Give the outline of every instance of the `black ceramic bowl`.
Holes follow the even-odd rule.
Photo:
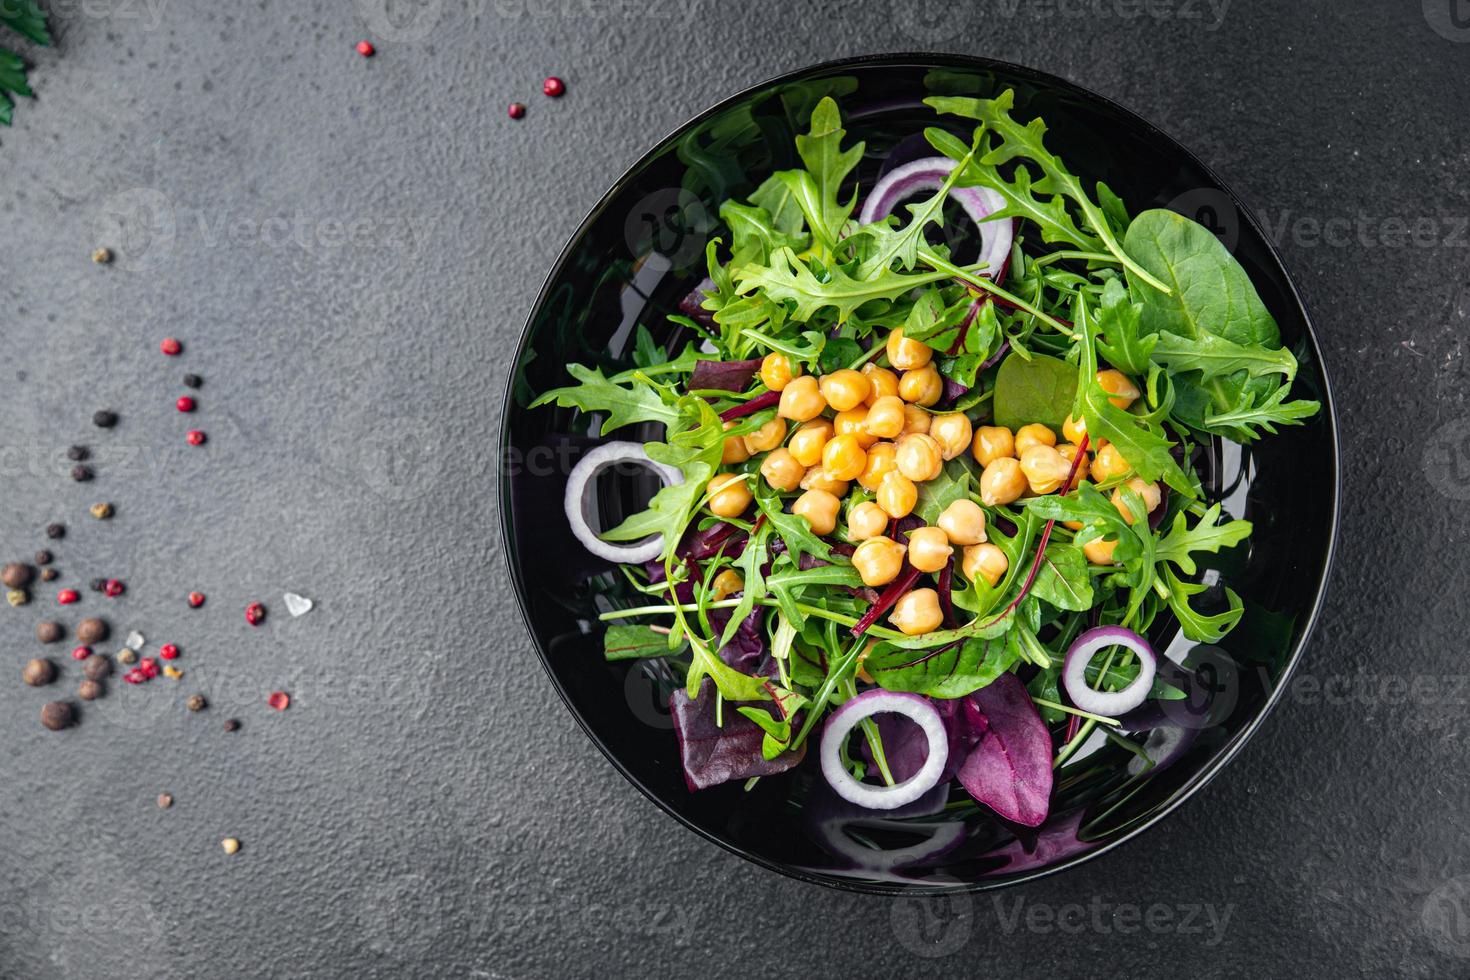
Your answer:
[[[749,89],[704,112],[660,143],[614,184],[557,259],[524,332],[503,410],[501,509],[512,581],[543,664],[573,715],[617,768],[655,802],[698,833],[759,864],[806,880],[873,891],[994,887],[1068,867],[1138,834],[1202,786],[1241,748],[1281,692],[1317,616],[1332,551],[1339,494],[1336,437],[1327,381],[1305,310],[1280,260],[1254,220],[1208,168],[1166,135],[1124,108],[1067,82],[1016,66],[951,55],[871,57],[821,65]],[[1234,549],[1205,571],[1206,581],[1238,591],[1247,611],[1239,627],[1216,647],[1155,634],[1189,700],[1163,703],[1139,723],[1156,764],[1144,773],[1129,754],[1108,743],[1089,749],[1092,765],[1057,786],[1049,822],[1034,831],[1006,825],[955,788],[952,801],[929,798],[908,818],[855,812],[827,792],[812,752],[794,772],[761,780],[749,793],[736,783],[692,793],[685,786],[667,705],[675,680],[658,662],[608,664],[603,658],[598,612],[628,588],[616,570],[577,545],[561,512],[567,473],[590,439],[588,418],[570,410],[526,407],[535,395],[568,382],[569,361],[627,368],[639,323],[671,348],[687,339],[665,319],[704,275],[703,256],[721,200],[746,194],[774,170],[794,165],[793,139],[822,95],[837,96],[851,141],[867,141],[859,179],[868,187],[900,139],[940,122],[921,102],[932,94],[993,95],[1008,87],[1016,91],[1017,117],[1046,119],[1049,144],[1086,183],[1104,179],[1133,211],[1169,206],[1213,227],[1245,267],[1302,365],[1294,396],[1321,400],[1321,414],[1251,448],[1217,443],[1205,468],[1209,494],[1256,525],[1248,546]],[[630,477],[600,484],[598,504],[605,527],[642,507],[654,489]],[[661,431],[628,431],[620,438],[661,438]]]

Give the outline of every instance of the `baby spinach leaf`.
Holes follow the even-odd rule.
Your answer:
[[[1030,594],[1049,603],[1058,609],[1078,611],[1090,610],[1094,602],[1094,594],[1086,560],[1079,549],[1065,544],[1052,544],[1046,549]]]
[[[945,463],[938,477],[920,484],[914,513],[930,525],[935,524],[943,511],[953,502],[968,497],[971,477],[970,464],[966,462],[966,456],[962,455]]]
[[[639,625],[610,625],[604,637],[604,655],[607,660],[615,661],[668,656],[672,653],[669,646],[669,633],[656,631],[649,626]]]
[[[1078,381],[1078,369],[1059,359],[1047,355],[1032,353],[1029,358],[1013,352],[1002,362],[996,378],[993,400],[995,424],[1015,430],[1025,424],[1042,423],[1059,432],[1074,403]]]
[[[887,690],[907,692],[948,699],[963,697],[990,684],[1013,665],[1021,653],[1012,633],[1000,637],[957,641],[933,650],[898,649],[882,643],[864,660],[864,667],[879,685]]]

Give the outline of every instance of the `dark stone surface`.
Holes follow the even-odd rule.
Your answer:
[[[1462,119],[1470,36],[1450,19],[1451,2],[1304,4],[1001,0],[954,14],[943,29],[908,3],[739,5],[505,0],[401,5],[397,22],[376,19],[386,0],[223,5],[199,0],[52,4],[59,45],[32,55],[39,94],[1,135],[0,384],[6,402],[0,537],[7,560],[52,547],[63,576],[0,620],[12,683],[0,685],[0,975],[29,978],[488,977],[792,973],[796,975],[1464,975],[1470,955],[1470,860],[1464,849],[1465,541],[1470,434],[1463,333],[1470,311],[1470,155]],[[1075,872],[997,895],[922,903],[824,891],[760,871],[683,831],[621,780],[577,729],[541,673],[504,585],[490,476],[506,358],[549,261],[613,177],[695,110],[745,85],[822,58],[929,46],[1019,61],[1068,77],[1139,110],[1195,149],[1272,225],[1316,319],[1340,400],[1346,505],[1334,590],[1296,686],[1239,760],[1158,829]],[[64,733],[41,728],[40,707],[81,680],[69,658],[57,686],[37,692],[18,679],[58,586],[85,590],[60,618],[106,615],[117,643],[131,628],[181,647],[185,679],[112,689]],[[95,482],[68,481],[63,451],[76,442],[94,448]],[[174,412],[186,370],[205,376],[194,416]],[[112,601],[84,588],[97,575],[125,578],[129,591]],[[315,612],[292,620],[280,597],[289,588],[317,599]],[[1419,244],[1392,245],[1398,223],[1431,222]],[[271,606],[262,628],[245,625],[243,608],[257,598]],[[569,82],[561,101],[538,94],[550,71]],[[109,433],[88,421],[102,407],[122,413]],[[264,705],[275,688],[294,694],[284,715]],[[185,341],[182,358],[157,353],[165,335]],[[110,268],[88,260],[103,243],[119,252]],[[105,523],[85,513],[99,499],[118,507]],[[370,62],[351,50],[364,35],[379,43]],[[208,711],[183,710],[194,691],[209,695]],[[54,519],[71,526],[59,542],[41,532]],[[183,443],[189,427],[210,433],[204,448]],[[529,103],[525,120],[506,119],[510,100]],[[142,234],[146,208],[166,219]]]

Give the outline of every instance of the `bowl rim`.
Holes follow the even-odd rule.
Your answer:
[[[762,90],[817,74],[847,68],[904,67],[1000,70],[1090,100],[1136,121],[1148,138],[1170,142],[1231,201],[1241,218],[1266,247],[1266,253],[1282,275],[1290,301],[1295,304],[1305,328],[1305,339],[1321,370],[1321,398],[1332,466],[1330,524],[1326,552],[1301,638],[1293,644],[1277,684],[1256,713],[1205,766],[1176,790],[1167,805],[1104,845],[1053,864],[994,879],[902,883],[843,878],[781,863],[748,851],[686,818],[634,775],[588,724],[553,671],[549,655],[533,629],[524,585],[512,559],[512,520],[506,470],[502,465],[496,486],[503,554],[523,626],[556,693],[587,737],[628,782],[669,816],[700,837],[753,864],[797,880],[856,893],[898,895],[977,893],[1029,882],[1066,871],[1115,850],[1174,813],[1237,756],[1281,700],[1321,617],[1336,551],[1340,520],[1341,471],[1337,413],[1328,372],[1309,312],[1275,242],[1264,231],[1255,215],[1211,167],[1184,145],[1141,114],[1108,97],[1062,77],[998,59],[947,53],[902,52],[864,55],[818,62],[749,85],[689,117],[643,153],[611,184],[572,233],[551,266],[521,330],[502,397],[497,448],[501,459],[507,459],[517,372],[536,320],[578,241],[602,215],[618,192],[650,157],[667,149],[692,127]]]

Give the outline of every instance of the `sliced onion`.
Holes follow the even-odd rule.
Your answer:
[[[956,166],[957,162],[945,156],[934,156],[913,161],[890,171],[879,180],[865,201],[859,217],[860,224],[870,224],[890,215],[902,201],[921,192],[939,190]],[[1007,218],[998,219],[988,217],[1004,207],[1004,198],[996,191],[983,187],[953,187],[949,194],[976,224],[982,239],[979,261],[987,265],[981,274],[995,280],[1011,249],[1014,233],[1012,220]]]
[[[624,441],[614,441],[601,444],[586,453],[572,470],[567,484],[564,506],[571,530],[580,542],[593,554],[613,562],[630,564],[651,561],[662,555],[664,544],[663,534],[657,534],[641,542],[623,545],[603,541],[590,525],[587,516],[598,475],[611,466],[626,463],[641,465],[653,471],[666,486],[683,483],[683,475],[677,468],[656,462],[649,457],[642,444]]]
[[[831,714],[825,723],[820,754],[823,775],[836,793],[847,801],[873,810],[892,810],[913,802],[938,784],[948,759],[948,733],[938,711],[924,698],[916,694],[873,690],[854,697]],[[877,786],[858,782],[842,763],[841,750],[848,735],[862,720],[884,711],[901,714],[918,724],[928,742],[928,755],[922,767],[909,779],[891,786]]]
[[[1074,705],[1083,711],[1115,718],[1136,708],[1145,701],[1154,681],[1157,665],[1157,657],[1145,638],[1119,625],[1091,628],[1078,636],[1066,653],[1062,675],[1063,686]],[[1126,647],[1139,658],[1140,668],[1137,678],[1123,690],[1116,692],[1097,691],[1087,683],[1085,671],[1093,656],[1099,651],[1115,645]]]

